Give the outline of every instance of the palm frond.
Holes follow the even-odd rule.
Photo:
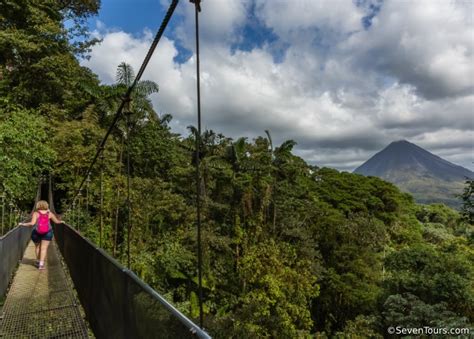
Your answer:
[[[168,126],[169,123],[172,119],[173,118],[171,114],[163,114],[159,119],[160,124],[163,126]]]
[[[270,130],[265,130],[265,132],[267,136],[270,146],[270,151],[273,152],[273,144],[270,132],[268,131]]]
[[[135,78],[135,75],[132,66],[124,62],[121,62],[117,68],[116,77],[116,81],[118,84],[122,84],[128,86],[126,87],[130,86]]]
[[[140,96],[146,97],[150,95],[159,91],[159,87],[158,84],[153,81],[147,80],[143,80],[145,81],[140,81],[135,88],[134,92]]]

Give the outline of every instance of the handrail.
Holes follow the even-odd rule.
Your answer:
[[[0,234],[0,241],[4,240],[6,238],[10,235],[10,233],[14,232],[17,228],[22,227],[18,225],[19,226],[17,226],[13,228],[8,231],[3,235]]]
[[[168,302],[158,293],[140,279],[131,271],[123,266],[102,249],[80,234],[70,226],[66,224],[54,225],[56,241],[66,263],[90,325],[95,335],[101,338],[145,338],[152,337],[169,338],[182,337],[210,339],[209,335]]]
[[[31,234],[31,228],[21,226],[17,226],[9,231],[4,235],[0,237],[0,296],[3,297],[8,287],[10,280],[18,262],[22,257]]]

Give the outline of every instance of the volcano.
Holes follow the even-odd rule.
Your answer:
[[[439,202],[444,203],[453,207],[458,207],[460,202],[457,197],[462,191],[466,178],[474,178],[474,172],[461,166],[452,163],[416,145],[405,140],[393,142],[372,157],[360,166],[354,170],[354,172],[366,176],[375,176],[395,184],[402,190],[412,194],[417,202],[422,203],[432,203]]]

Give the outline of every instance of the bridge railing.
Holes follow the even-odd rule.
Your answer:
[[[22,257],[30,238],[32,229],[28,227],[18,226],[0,237],[0,297],[3,297],[9,284],[12,274]]]
[[[67,224],[55,225],[54,231],[57,243],[67,265],[88,321],[96,337],[101,338],[209,338],[211,337],[170,304],[161,296],[137,277],[134,273],[124,267],[104,251],[82,236]]]

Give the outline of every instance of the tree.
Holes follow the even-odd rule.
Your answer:
[[[77,82],[80,78],[89,77],[90,73],[81,67],[75,58],[69,41],[70,37],[64,27],[64,20],[69,19],[79,21],[97,12],[99,1],[91,0],[58,1],[50,0],[7,0],[0,3],[0,95],[27,108],[39,108],[42,115],[49,116],[56,115],[63,117],[76,112],[86,103]]]
[[[460,196],[462,202],[461,213],[462,217],[466,222],[470,224],[474,224],[474,179],[466,179],[466,185],[463,192]]]
[[[443,302],[432,305],[424,302],[414,295],[409,293],[390,295],[385,302],[383,314],[385,328],[392,326],[400,326],[406,328],[421,328],[425,326],[440,328],[464,328],[469,326],[469,320],[465,317],[459,315],[450,310],[447,304]]]
[[[471,262],[473,258],[472,249],[468,248],[466,238],[461,237],[447,239],[446,242],[436,245],[421,243],[392,252],[386,259],[386,267],[389,272],[388,278],[385,282],[385,289],[388,296],[385,303],[384,309],[400,298],[393,295],[401,295],[405,299],[407,295],[411,295],[429,308],[435,308],[440,307],[460,317],[464,316],[472,321],[474,316],[473,309],[474,294],[471,287],[473,272]],[[427,324],[411,314],[409,309],[405,309],[403,316],[412,321],[411,325],[421,326]]]
[[[246,282],[244,292],[240,298],[241,306],[237,308],[234,330],[238,336],[247,337],[301,337],[309,334],[312,326],[311,316],[308,307],[311,299],[318,295],[319,287],[316,283],[316,276],[312,275],[311,262],[296,257],[296,250],[290,245],[270,240],[250,247],[240,262],[239,269],[240,274]]]
[[[1,190],[8,193],[11,199],[16,201],[25,200],[33,200],[36,193],[39,176],[50,169],[56,157],[55,153],[50,147],[48,143],[47,125],[45,119],[36,115],[30,110],[25,109],[20,106],[12,105],[0,105],[0,182]]]

